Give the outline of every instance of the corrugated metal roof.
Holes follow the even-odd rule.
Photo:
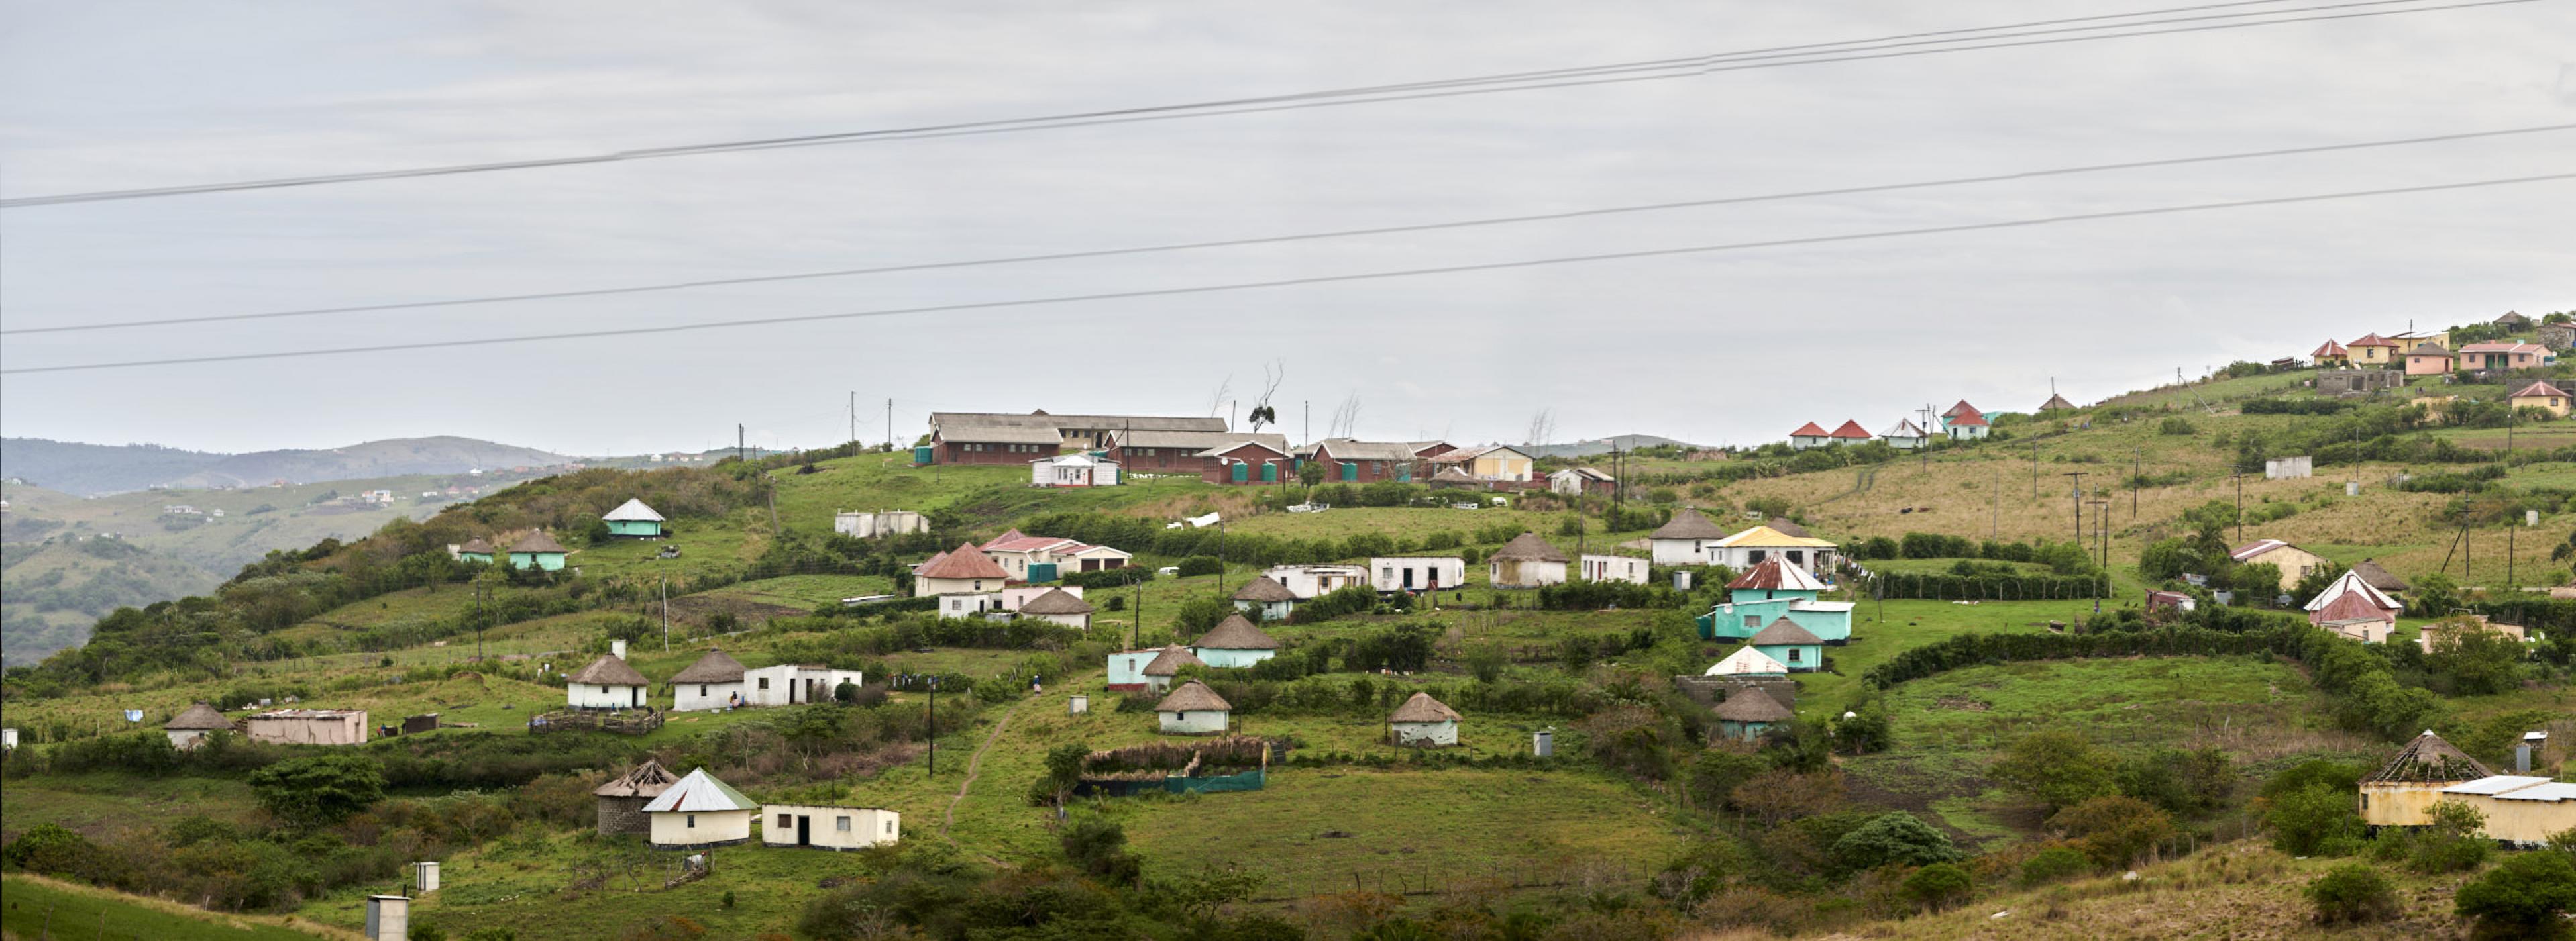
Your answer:
[[[2442,793],[2495,796],[2529,787],[2550,783],[2551,779],[2546,777],[2522,775],[2493,775],[2443,788]]]
[[[2230,550],[2230,555],[2233,560],[2242,562],[2273,550],[2291,546],[2284,541],[2275,539],[2261,539]]]
[[[1764,675],[1768,674],[1787,675],[1787,666],[1747,645],[1705,670],[1704,675],[1716,676],[1739,675]]]
[[[1050,415],[1042,410],[1028,414],[932,412],[929,423],[933,428],[946,429],[954,425],[994,427],[1035,427],[1053,430],[1072,429],[1110,429],[1223,431],[1227,425],[1224,418],[1126,415]]]
[[[1062,437],[1053,427],[1037,427],[994,425],[958,425],[939,427],[935,434],[940,442],[958,442],[1049,445],[1061,444]]]
[[[2520,800],[2549,802],[2576,801],[2576,783],[2560,782],[2553,782],[2494,795],[2501,800]]]
[[[2515,399],[2533,397],[2551,397],[2564,398],[2569,397],[2567,393],[2547,381],[2535,381],[2509,397]]]
[[[1822,591],[1823,584],[1803,568],[1789,565],[1779,558],[1769,558],[1756,565],[1724,587],[1728,589]]]
[[[664,521],[664,517],[637,498],[631,498],[601,518],[607,521],[648,521],[659,522]]]
[[[2322,611],[2337,598],[2348,592],[2359,592],[2376,607],[2392,612],[2402,610],[2402,605],[2379,589],[2371,585],[2356,572],[2346,571],[2302,608],[2311,612]]]
[[[760,805],[701,769],[695,769],[667,788],[642,809],[647,813],[695,813],[737,811],[757,811]]]

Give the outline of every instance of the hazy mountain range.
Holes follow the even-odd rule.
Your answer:
[[[148,444],[102,445],[29,438],[0,439],[0,476],[20,478],[52,490],[86,497],[159,487],[194,488],[261,485],[276,480],[313,482],[557,465],[572,459],[541,450],[453,436],[371,441],[332,449],[287,449],[238,454],[193,451]]]

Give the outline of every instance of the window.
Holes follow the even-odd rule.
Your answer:
[[[1381,567],[1380,579],[1384,581],[1392,581],[1394,577],[1394,569],[1391,567]]]
[[[1787,649],[1787,661],[1791,664],[1796,664],[1801,662],[1801,652],[1798,648],[1792,647]]]
[[[847,832],[852,831],[852,818],[845,815],[836,817],[836,831]]]
[[[793,818],[790,814],[777,814],[777,818],[776,827],[783,829],[793,827]]]
[[[888,819],[885,823],[885,832],[890,835],[895,833],[895,821]]]
[[[695,824],[695,814],[685,815],[685,826],[688,828],[694,828]]]
[[[757,689],[766,690],[770,688],[770,680],[765,677],[757,679]]]
[[[1759,627],[1759,616],[1753,615],[1749,615],[1744,618],[1745,626],[1749,628]]]

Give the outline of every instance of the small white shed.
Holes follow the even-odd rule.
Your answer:
[[[1280,643],[1255,626],[1239,612],[1227,616],[1192,645],[1191,652],[1212,668],[1246,668],[1276,656]]]
[[[1033,486],[1068,487],[1112,486],[1119,484],[1120,467],[1117,462],[1083,453],[1076,453],[1032,460],[1032,482]]]
[[[1592,581],[1615,581],[1645,585],[1648,579],[1650,564],[1649,559],[1593,553],[1585,553],[1580,558],[1581,578]]]
[[[670,678],[675,711],[695,711],[719,709],[748,704],[743,696],[745,685],[745,667],[718,648],[711,648],[708,653]]]
[[[217,732],[236,732],[239,727],[205,702],[197,702],[164,725],[165,732],[174,749],[189,750],[200,746],[206,737]]]
[[[765,846],[814,848],[841,851],[895,843],[899,838],[899,813],[882,808],[823,805],[771,804],[762,807],[762,841]]]
[[[744,671],[744,697],[747,704],[757,706],[780,706],[834,701],[838,687],[845,682],[854,685],[864,685],[863,671],[812,664],[782,664]]]
[[[1425,692],[1416,692],[1389,716],[1391,744],[1402,746],[1447,747],[1457,745],[1457,725],[1460,715]]]
[[[566,678],[566,694],[568,706],[579,709],[625,709],[646,707],[650,681],[614,653],[602,656]]]
[[[1053,589],[1020,605],[1017,611],[1021,617],[1045,621],[1086,631],[1094,608],[1079,596],[1062,589]]]
[[[1164,734],[1220,734],[1228,729],[1231,705],[1200,681],[1192,680],[1178,686],[1155,707],[1160,720],[1159,731]]]
[[[1427,557],[1373,557],[1369,563],[1373,588],[1380,593],[1406,592],[1413,593],[1462,587],[1466,580],[1466,564],[1462,558],[1441,556]]]
[[[642,808],[651,821],[649,841],[654,847],[684,849],[740,843],[752,838],[753,817],[761,806],[701,769],[692,770]]]

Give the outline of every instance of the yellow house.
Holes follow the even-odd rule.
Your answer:
[[[2301,578],[2319,570],[2330,570],[2332,564],[2329,560],[2288,543],[2273,539],[2262,539],[2231,549],[2231,558],[2242,564],[2273,564],[2279,569],[2282,589],[2287,590],[2295,586]]]
[[[2348,344],[2351,365],[2364,368],[2392,366],[2400,361],[2402,346],[2396,341],[2371,333]]]
[[[1424,459],[1435,468],[1455,468],[1478,480],[1528,482],[1534,477],[1534,461],[1530,456],[1507,446],[1495,446],[1454,450]]]
[[[2341,344],[2329,339],[2310,355],[2315,365],[2319,369],[2332,368],[2349,368],[2352,364],[2349,350]]]
[[[2497,841],[2524,847],[2544,845],[2553,834],[2576,828],[2576,783],[2554,782],[2548,778],[2530,775],[2496,775],[2447,787],[2440,791],[2442,798],[2468,805],[2485,816],[2482,835]]]
[[[2382,768],[2359,781],[2359,815],[2367,826],[2421,826],[2429,823],[2428,811],[2434,804],[2446,799],[2445,788],[2491,777],[2491,771],[2428,729],[2406,746]]]
[[[2569,395],[2546,381],[2537,381],[2514,393],[2509,400],[2511,408],[2518,409],[2528,407],[2541,408],[2558,417],[2566,417],[2570,413],[2571,403]]]
[[[2412,331],[2391,335],[2387,339],[2401,344],[2401,348],[2410,350],[2424,343],[2430,343],[2448,350],[2458,350],[2448,330],[2438,331]]]

